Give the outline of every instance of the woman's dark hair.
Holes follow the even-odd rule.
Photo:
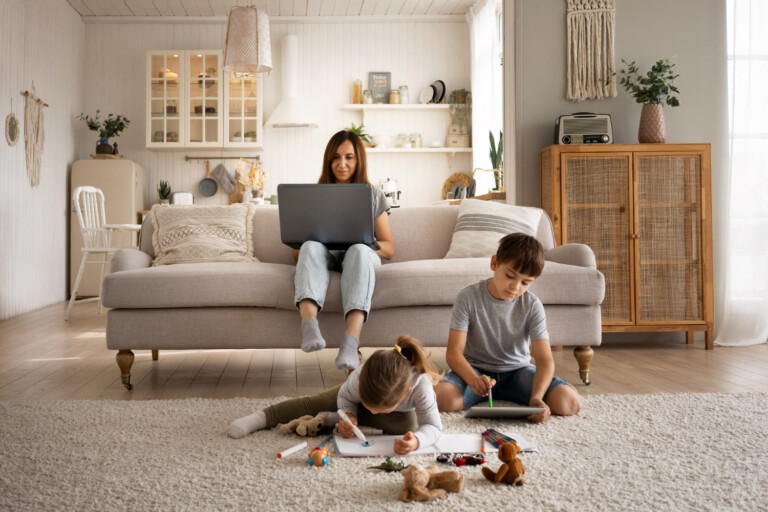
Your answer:
[[[331,167],[332,161],[340,145],[346,141],[350,141],[353,145],[357,163],[356,168],[350,183],[358,183],[369,184],[367,173],[367,159],[365,149],[362,141],[358,135],[352,131],[342,130],[333,135],[327,144],[324,155],[322,173],[317,183],[324,184],[337,183]]]

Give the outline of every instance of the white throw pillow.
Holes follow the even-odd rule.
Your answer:
[[[536,235],[541,216],[542,210],[537,208],[508,205],[491,201],[486,201],[474,199],[464,199],[459,207],[459,211],[450,247],[445,258],[492,257],[496,253],[500,239],[510,233],[522,232],[532,236]]]
[[[155,256],[152,266],[182,263],[259,261],[252,254],[252,221],[254,204],[235,204],[230,206],[154,205],[150,213],[154,228],[152,240]]]

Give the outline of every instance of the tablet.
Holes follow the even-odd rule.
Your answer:
[[[546,408],[540,407],[521,406],[509,407],[496,407],[474,406],[465,411],[465,417],[470,418],[525,418],[530,415],[543,412]]]

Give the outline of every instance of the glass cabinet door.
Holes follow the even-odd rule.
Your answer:
[[[146,142],[148,147],[171,147],[183,145],[182,100],[182,88],[180,82],[184,74],[184,62],[179,52],[158,52],[148,54],[147,61],[148,91],[147,98],[149,116],[147,125]]]
[[[262,79],[255,76],[245,77],[237,77],[230,72],[227,81],[227,105],[225,131],[225,145],[231,147],[262,147]]]
[[[187,146],[222,146],[222,119],[221,106],[222,88],[220,78],[220,67],[222,58],[220,50],[200,53],[196,52],[187,52],[187,60],[189,72],[187,78],[187,135],[185,141]]]

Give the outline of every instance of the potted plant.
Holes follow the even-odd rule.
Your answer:
[[[503,132],[500,131],[499,136],[498,147],[496,145],[493,133],[489,129],[490,151],[489,155],[494,172],[494,176],[496,188],[495,189],[499,191],[503,191]]]
[[[464,104],[468,103],[469,94],[470,94],[468,90],[461,88],[463,89],[457,89],[450,92],[448,102],[451,104]]]
[[[351,126],[343,129],[350,131],[358,135],[363,142],[366,147],[372,147],[372,143],[370,139],[370,135],[367,132],[363,122],[358,126],[351,122]]]
[[[674,81],[679,75],[673,74],[674,65],[668,58],[657,61],[646,74],[641,74],[635,62],[628,63],[622,58],[622,63],[627,67],[614,74],[620,77],[619,83],[634,97],[636,102],[643,104],[638,135],[639,143],[664,143],[666,139],[666,130],[663,109],[663,102],[672,107],[679,107],[679,100],[672,93],[680,93]]]
[[[169,204],[169,200],[171,193],[171,188],[168,182],[164,180],[160,180],[157,190],[160,200],[160,204]]]
[[[99,132],[99,143],[96,148],[96,154],[113,154],[113,149],[109,144],[109,138],[118,136],[131,122],[125,116],[119,115],[115,116],[111,113],[102,121],[99,117],[100,110],[96,110],[96,115],[92,117],[82,114],[77,118],[85,122],[90,130]]]

